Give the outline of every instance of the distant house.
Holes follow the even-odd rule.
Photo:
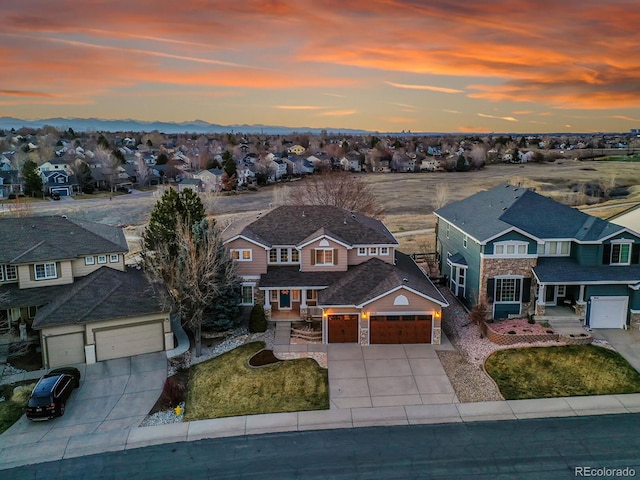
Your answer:
[[[18,170],[0,170],[0,199],[8,198],[11,194],[18,195],[24,193],[24,188]]]
[[[302,155],[307,149],[304,147],[300,145],[297,144],[292,146],[287,149],[288,153],[296,155]]]
[[[183,193],[185,190],[190,189],[197,193],[201,192],[203,187],[203,183],[200,179],[194,178],[188,178],[181,181],[178,185],[178,190]]]
[[[73,173],[68,163],[64,161],[60,160],[53,160],[42,163],[38,168],[40,173],[50,171],[63,171],[68,172],[66,173],[70,175]]]
[[[210,169],[206,170],[202,170],[198,171],[193,174],[193,179],[201,181],[201,192],[206,193],[216,193],[221,191],[222,177],[223,171],[220,169]]]
[[[41,173],[45,194],[49,195],[56,193],[62,196],[70,196],[79,190],[79,186],[75,178],[75,176],[71,175],[64,170],[46,170]]]
[[[607,218],[607,220],[613,223],[630,229],[637,232],[640,232],[640,204],[637,204],[621,212]]]

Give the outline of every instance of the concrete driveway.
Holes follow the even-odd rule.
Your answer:
[[[0,436],[0,458],[15,459],[24,456],[34,455],[46,458],[49,454],[53,459],[71,456],[76,452],[80,454],[90,453],[91,446],[99,439],[98,451],[108,450],[109,443],[127,435],[130,428],[138,426],[159,398],[167,375],[167,361],[165,352],[148,354],[105,361],[90,365],[78,365],[82,375],[81,386],[72,393],[67,403],[65,415],[48,421],[32,422],[23,417]]]
[[[362,347],[354,344],[331,344],[327,347],[331,409],[370,407],[459,403],[458,399],[437,355],[437,350],[446,350],[454,348],[443,335],[443,345],[414,344],[410,345],[374,345]]]

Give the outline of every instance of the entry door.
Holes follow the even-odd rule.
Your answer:
[[[290,290],[280,290],[279,301],[279,308],[282,310],[290,309],[291,307],[291,295]]]

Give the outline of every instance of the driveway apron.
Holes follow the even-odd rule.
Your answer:
[[[379,345],[361,346],[354,344],[328,344],[328,358],[330,397],[331,409],[371,407],[458,403],[452,386],[441,364],[436,352],[452,348],[449,342],[443,339],[443,345],[412,344],[402,345]]]
[[[80,387],[73,391],[67,403],[64,416],[41,422],[30,422],[24,415],[10,428],[0,436],[0,456],[7,458],[15,458],[25,455],[29,452],[42,453],[45,459],[49,449],[61,449],[67,457],[74,445],[81,449],[92,443],[94,439],[106,440],[109,435],[127,435],[128,429],[138,426],[159,398],[167,375],[167,362],[165,352],[155,353],[105,361],[90,365],[83,364],[77,365],[82,375]],[[54,459],[61,452],[50,452]],[[94,445],[99,452],[101,445]]]

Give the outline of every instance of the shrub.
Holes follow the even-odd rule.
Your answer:
[[[11,401],[19,405],[25,406],[27,403],[30,396],[32,392],[35,387],[36,383],[26,385],[22,385],[14,388],[12,396]]]
[[[249,331],[252,333],[265,332],[267,328],[267,322],[265,313],[264,309],[261,305],[257,304],[252,308],[250,315],[249,324]]]
[[[535,320],[533,318],[529,318],[528,321],[529,324],[535,324]]]
[[[479,325],[485,322],[489,310],[486,304],[482,303],[477,303],[473,308],[470,313],[470,320],[475,324]]]
[[[162,401],[168,405],[172,407],[176,406],[184,401],[185,393],[185,387],[178,379],[173,376],[166,378],[161,396]]]

